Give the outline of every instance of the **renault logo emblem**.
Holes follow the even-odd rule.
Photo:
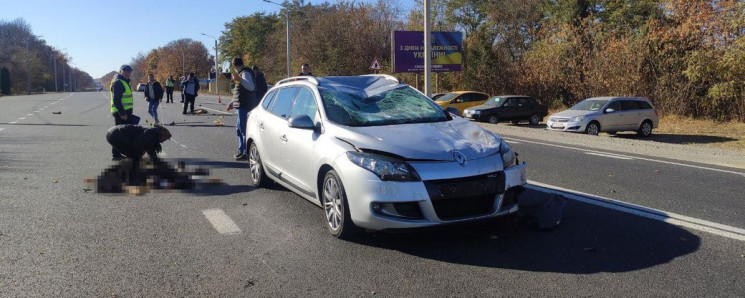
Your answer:
[[[466,162],[466,157],[462,152],[454,150],[452,153],[455,161],[462,166],[465,166]]]

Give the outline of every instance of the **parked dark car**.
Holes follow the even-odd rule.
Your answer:
[[[504,121],[510,121],[514,124],[518,124],[521,121],[527,121],[532,125],[537,125],[548,113],[547,106],[540,104],[532,97],[520,95],[503,95],[489,98],[484,104],[477,106],[468,108],[464,110],[463,115],[466,118],[483,122],[489,122],[494,124]]]

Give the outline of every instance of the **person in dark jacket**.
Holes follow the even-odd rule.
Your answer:
[[[149,73],[148,78],[148,82],[144,92],[145,99],[148,103],[148,112],[153,118],[155,125],[160,125],[157,109],[159,104],[162,100],[163,94],[163,89],[160,83],[154,80],[154,75]]]
[[[166,92],[166,103],[173,103],[173,94],[175,83],[175,82],[172,75],[167,79],[166,80],[165,84]]]
[[[300,76],[313,76],[312,71],[311,73],[310,67],[308,63],[306,63],[301,66],[301,72],[297,75]]]
[[[133,69],[128,65],[122,65],[120,68],[119,73],[112,81],[110,85],[110,95],[111,113],[116,125],[131,124],[134,117],[132,117],[133,102],[132,91],[129,84],[131,74]],[[119,160],[123,158],[120,152],[114,147],[112,147],[112,160]]]
[[[143,155],[147,153],[153,163],[162,163],[162,160],[156,154],[162,150],[161,143],[171,138],[170,132],[164,126],[157,126],[150,128],[146,128],[136,125],[127,124],[115,126],[109,129],[106,136],[107,141],[122,154],[131,160],[131,168],[128,185],[137,185],[141,183],[136,175],[139,169],[140,162]]]
[[[258,101],[260,101],[266,93],[268,89],[268,87],[264,74],[259,70],[258,66],[254,65],[252,69],[255,75],[255,81],[256,93],[255,95]]]
[[[188,78],[182,82],[183,89],[183,93],[185,97],[183,108],[183,114],[187,114],[187,107],[191,106],[190,107],[190,113],[194,115],[194,108],[195,100],[198,95],[198,92],[200,88],[199,82],[196,78],[193,72],[189,74]]]
[[[254,80],[255,76],[252,69],[244,66],[243,58],[237,57],[232,60],[233,66],[238,73],[233,73],[233,80],[235,83],[235,87],[233,91],[234,99],[228,104],[227,111],[237,107],[236,130],[238,141],[238,153],[234,156],[236,160],[247,160],[246,135],[246,126],[248,114],[252,109],[258,105],[255,92],[256,89]]]

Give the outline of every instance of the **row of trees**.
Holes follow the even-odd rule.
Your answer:
[[[649,97],[663,113],[723,120],[745,120],[745,4],[742,0],[432,0],[433,26],[435,30],[465,32],[463,72],[439,74],[437,83],[440,90],[472,89],[494,94],[518,93],[531,95],[554,106],[571,105],[587,97],[608,95]],[[351,75],[369,73],[368,65],[376,56],[386,69],[391,69],[391,30],[420,30],[424,27],[420,0],[412,11],[402,11],[393,0],[380,0],[374,4],[349,1],[311,5],[302,0],[284,2],[284,9],[276,14],[259,13],[237,18],[226,24],[220,43],[221,59],[224,63],[231,57],[242,56],[251,64],[258,64],[271,82],[286,76],[285,47],[285,9],[290,12],[293,73],[304,63],[310,63],[315,75]],[[412,85],[417,85],[415,74],[395,74]]]
[[[54,47],[47,45],[45,40],[33,34],[30,25],[20,18],[12,21],[0,20],[0,94],[21,94],[27,92],[27,77],[29,82],[30,92],[53,91],[80,91],[94,86],[94,80],[89,74],[70,65],[72,58]]]

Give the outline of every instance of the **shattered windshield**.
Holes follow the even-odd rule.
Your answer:
[[[499,97],[495,96],[486,101],[484,105],[491,106],[500,106],[504,103],[504,99]]]
[[[588,99],[580,102],[576,104],[569,109],[573,110],[577,110],[596,111],[601,109],[609,100],[592,100]]]
[[[330,121],[347,126],[374,126],[413,123],[423,123],[447,121],[447,115],[429,99],[412,88],[406,86],[385,91],[377,94],[366,96],[361,93],[353,93],[323,88],[319,88],[326,114]]]

